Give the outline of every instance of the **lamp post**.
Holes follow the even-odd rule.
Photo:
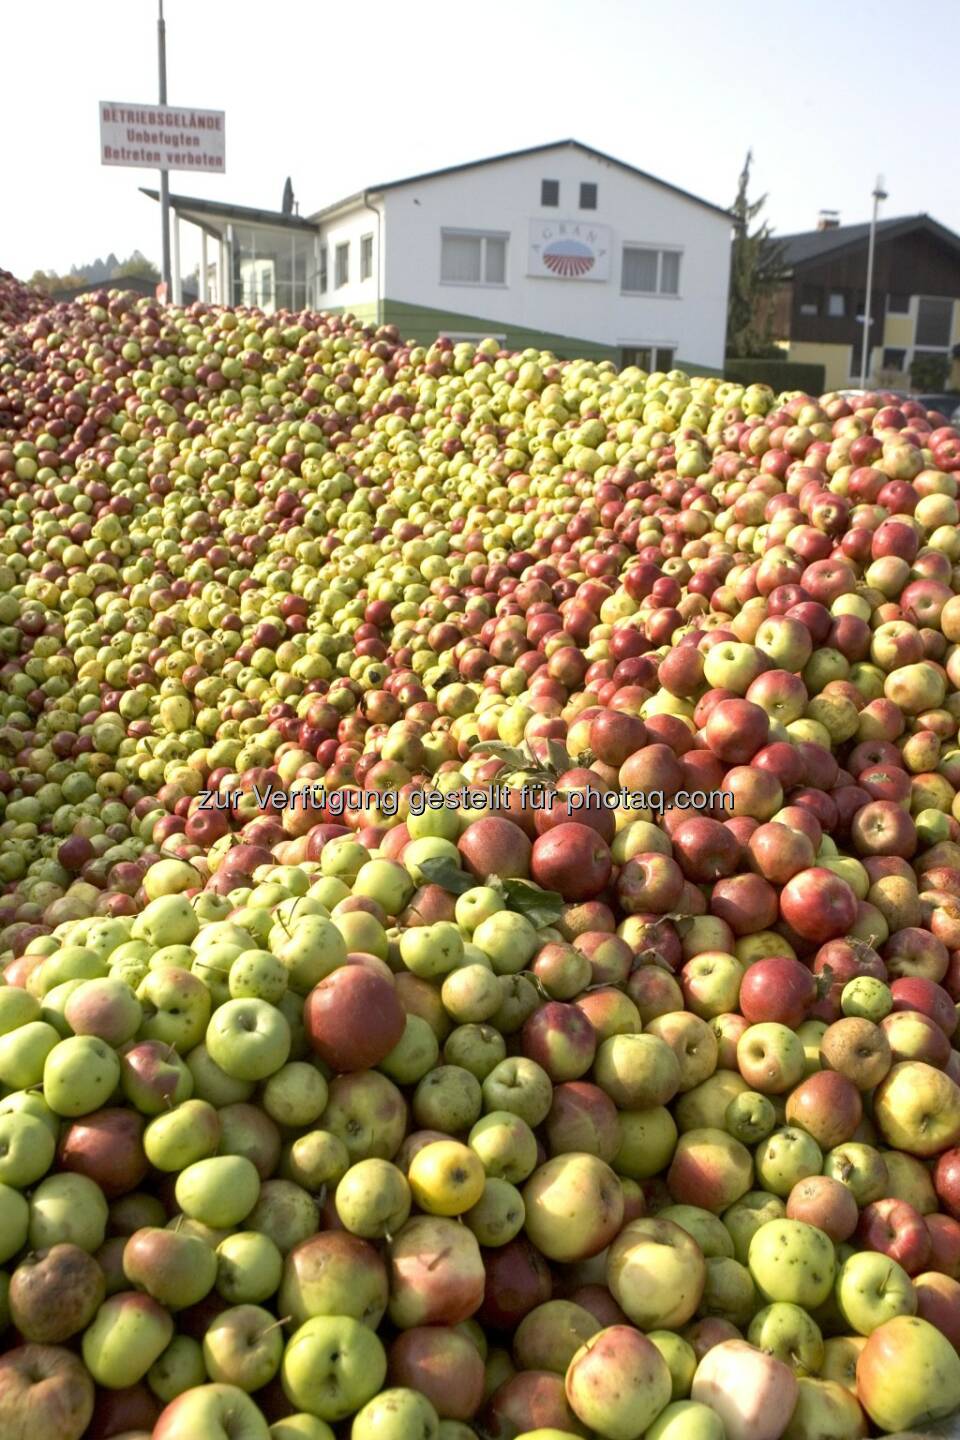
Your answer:
[[[865,390],[871,347],[871,313],[876,231],[880,201],[888,198],[884,186],[883,177],[878,175],[873,192],[873,210],[869,233],[865,305],[863,319],[863,334],[861,364],[860,388]]]

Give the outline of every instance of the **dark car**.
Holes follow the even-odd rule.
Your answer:
[[[956,425],[960,424],[960,392],[942,392],[934,394],[922,394],[915,397],[918,402],[928,411],[935,411],[944,416],[949,424]]]

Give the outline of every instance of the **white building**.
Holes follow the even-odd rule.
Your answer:
[[[530,345],[654,368],[720,368],[723,364],[731,236],[730,212],[571,139],[372,186],[305,217],[172,195],[176,219],[196,223],[220,248],[200,270],[211,298],[274,307],[349,311],[363,322],[396,325],[405,336],[427,343],[441,333],[456,339],[494,336],[513,349]]]

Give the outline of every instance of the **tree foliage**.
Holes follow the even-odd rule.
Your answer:
[[[728,308],[727,355],[740,358],[761,356],[770,350],[773,331],[773,297],[784,275],[784,253],[782,244],[774,239],[769,222],[764,220],[751,229],[766,201],[766,194],[752,201],[749,197],[749,188],[752,151],[748,151],[739,179],[737,194],[732,209],[734,223]]]

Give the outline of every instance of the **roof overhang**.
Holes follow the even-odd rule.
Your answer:
[[[178,216],[191,222],[216,239],[224,238],[228,225],[250,225],[313,236],[317,234],[317,225],[305,217],[194,197],[170,194],[170,206]],[[142,194],[155,201],[160,199],[158,190],[141,187]]]

